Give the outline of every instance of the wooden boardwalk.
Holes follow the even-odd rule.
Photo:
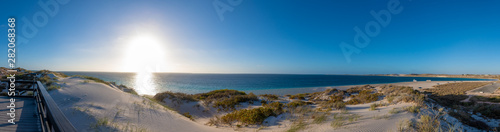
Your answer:
[[[1,118],[0,127],[0,131],[3,132],[12,132],[16,131],[21,132],[34,132],[41,131],[40,120],[36,113],[36,107],[35,100],[34,98],[24,97],[14,97],[15,101],[16,108],[15,111],[16,116],[15,119],[16,124],[14,124],[8,123],[8,119],[11,119],[9,115],[7,115],[11,109],[6,107],[11,104],[10,103],[10,98],[12,97],[4,96],[0,96],[0,120]]]

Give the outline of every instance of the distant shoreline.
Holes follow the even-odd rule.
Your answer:
[[[178,92],[190,94],[202,93],[217,89],[233,89],[258,94],[275,93],[280,95],[302,93],[309,93],[317,91],[322,91],[328,88],[335,88],[339,87],[363,85],[370,84],[369,85],[411,82],[411,80],[416,79],[420,81],[430,80],[435,81],[494,81],[482,78],[465,78],[445,77],[446,79],[442,77],[408,77],[398,78],[399,76],[388,76],[364,75],[309,75],[287,74],[201,74],[179,73],[159,73],[155,75],[153,83],[155,83],[157,92],[156,93],[167,91]],[[129,87],[134,88],[135,73],[100,72],[61,72],[70,75],[83,75],[96,77],[106,81],[115,82],[119,85],[123,84]]]

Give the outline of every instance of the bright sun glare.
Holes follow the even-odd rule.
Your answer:
[[[125,51],[125,55],[123,60],[124,62],[122,71],[127,72],[136,72],[135,85],[134,89],[136,90],[138,94],[146,94],[151,95],[156,93],[156,87],[154,83],[154,79],[153,72],[161,72],[160,68],[164,61],[165,54],[162,48],[161,42],[156,38],[152,36],[146,35],[141,36],[137,36],[130,40],[127,47]]]
[[[160,72],[160,68],[163,63],[165,54],[161,46],[161,42],[156,38],[152,36],[148,35],[144,35],[140,36],[136,36],[129,41],[127,49],[125,50],[124,63],[122,71],[127,72]]]

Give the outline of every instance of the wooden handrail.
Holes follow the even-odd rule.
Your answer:
[[[36,84],[37,85],[36,90],[36,94],[34,94],[37,101],[37,104],[38,108],[37,108],[42,124],[42,130],[45,131],[67,132],[74,132],[78,131],[75,128],[62,112],[47,91],[44,86],[40,81],[37,81]]]

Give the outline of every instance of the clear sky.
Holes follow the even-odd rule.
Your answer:
[[[0,51],[7,51],[7,20],[10,16],[16,18],[17,50],[17,66],[33,70],[46,69],[58,71],[133,71],[146,67],[162,72],[221,73],[276,73],[299,74],[368,74],[391,73],[500,74],[500,1],[491,0],[479,1],[468,1],[402,0],[398,1],[382,0],[313,0],[244,0],[231,3],[225,0],[168,0],[148,1],[116,0],[110,1],[92,0],[80,1],[72,0],[66,3],[64,1],[40,0],[42,3],[48,1],[48,12],[35,1],[2,1],[1,9],[0,36],[5,36],[4,42],[5,46],[0,46]],[[397,13],[390,12],[391,19],[381,15],[380,20],[387,22],[383,25],[370,12],[380,13],[395,9]],[[355,39],[361,40],[354,27],[359,27],[370,40],[356,45]],[[355,49],[357,53],[343,53],[341,42],[351,46],[347,51]],[[0,63],[1,67],[7,67],[7,52],[4,55],[5,60]],[[367,34],[365,27],[371,24],[368,29],[372,34]],[[226,11],[218,14],[217,9]],[[374,27],[374,21],[379,28]]]

